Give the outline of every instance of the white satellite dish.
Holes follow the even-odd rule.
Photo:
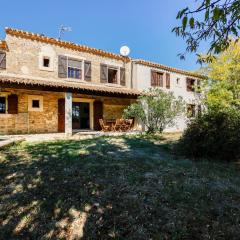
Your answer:
[[[127,57],[128,56],[130,52],[130,48],[127,46],[122,46],[120,49],[120,54],[123,56]]]

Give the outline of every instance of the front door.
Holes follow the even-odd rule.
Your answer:
[[[73,129],[90,129],[90,107],[89,103],[81,102],[73,102],[72,107],[72,125]]]

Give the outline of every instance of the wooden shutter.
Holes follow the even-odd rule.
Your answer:
[[[67,57],[65,56],[58,56],[58,77],[61,78],[67,78]]]
[[[99,130],[97,131],[101,130],[101,125],[100,127],[99,119],[103,119],[103,105],[102,101],[95,101],[94,104],[94,130]]]
[[[87,61],[85,61],[84,64],[84,77],[85,81],[91,81],[91,62]]]
[[[162,87],[163,87],[163,74],[161,73],[159,73],[159,86]]]
[[[100,79],[101,83],[107,83],[108,79],[108,74],[107,65],[103,64],[101,64],[100,67]]]
[[[8,113],[11,114],[18,114],[18,96],[16,94],[12,94],[8,96]]]
[[[156,72],[152,70],[151,71],[151,86],[154,87],[155,86],[155,82]]]
[[[125,73],[125,68],[120,68],[120,84],[123,86],[127,85],[126,84]]]
[[[0,69],[6,69],[6,52],[0,52]]]
[[[65,132],[65,100],[63,97],[62,99],[58,99],[58,132]]]
[[[168,73],[166,73],[166,88],[169,89],[170,89],[170,74]]]

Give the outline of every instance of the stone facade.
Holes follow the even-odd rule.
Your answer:
[[[58,131],[58,98],[60,98],[64,95],[61,93],[45,92],[35,91],[19,90],[9,89],[8,93],[18,94],[18,114],[0,114],[0,134],[13,134],[34,133],[49,133]],[[28,111],[28,97],[32,95],[43,96],[43,111]]]
[[[104,57],[88,53],[82,52],[77,51],[62,47],[40,42],[22,38],[14,37],[16,36],[6,35],[6,41],[8,46],[7,59],[7,68],[3,72],[11,74],[21,75],[27,78],[42,78],[54,80],[59,80],[58,73],[58,55],[64,55],[76,59],[90,61],[92,70],[91,77],[92,78],[91,82],[87,82],[87,84],[103,84],[100,81],[100,64],[105,64],[119,68],[124,66],[126,73],[126,88],[130,88],[131,84],[130,73],[130,63],[124,63],[123,61]],[[43,55],[50,58],[51,65],[49,69],[45,69],[41,67]],[[118,84],[113,84],[107,83],[103,85],[105,85],[122,88],[120,84],[120,74],[118,77]],[[67,81],[81,82],[86,83],[84,80],[64,79]],[[1,72],[4,70],[0,70],[0,74]]]
[[[63,98],[65,93],[26,90],[10,89],[4,89],[4,94],[16,94],[18,97],[18,114],[0,114],[0,134],[12,134],[51,133],[58,132],[58,99]],[[74,94],[72,99],[77,99],[81,102],[81,99],[86,99],[99,100],[103,102],[103,119],[112,119],[121,118],[124,109],[130,104],[131,100],[127,99],[123,99],[111,97],[105,97],[84,95]],[[43,111],[29,111],[29,101],[28,103],[29,96],[43,96]],[[90,116],[91,119],[94,116]]]

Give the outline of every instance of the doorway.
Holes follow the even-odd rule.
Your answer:
[[[90,129],[90,104],[85,102],[73,102],[72,107],[72,125],[73,129],[86,130]]]

